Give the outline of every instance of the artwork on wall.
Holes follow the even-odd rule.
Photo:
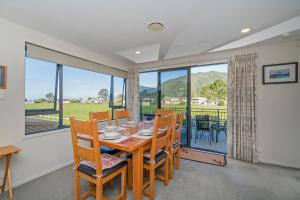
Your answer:
[[[275,64],[267,65],[263,65],[263,84],[271,84],[290,83],[297,83],[298,79],[298,62],[294,62],[290,63]]]
[[[0,89],[7,89],[7,66],[1,66],[0,64]]]

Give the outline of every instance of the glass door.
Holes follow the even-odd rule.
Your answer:
[[[187,97],[188,93],[188,69],[181,69],[177,70],[160,71],[159,74],[159,99],[158,103],[159,103],[158,107],[163,108],[169,108],[177,112],[184,112],[185,116],[183,123],[182,136],[181,141],[182,145],[187,146],[188,144],[188,138],[187,121],[188,123],[187,117],[188,99]]]

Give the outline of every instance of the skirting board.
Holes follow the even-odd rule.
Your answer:
[[[33,176],[27,178],[23,180],[18,181],[12,184],[12,188],[14,188],[26,183],[27,183],[36,179],[40,177],[44,176],[53,172],[60,169],[72,164],[74,161],[72,160],[67,162],[52,168],[48,169],[36,174]],[[6,189],[7,191],[7,186]]]
[[[262,163],[271,164],[280,166],[285,167],[293,168],[298,169],[300,169],[300,164],[287,162],[280,162],[269,160],[263,159],[259,159],[259,161],[257,162]]]

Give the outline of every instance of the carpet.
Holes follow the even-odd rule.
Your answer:
[[[209,152],[205,152],[203,151],[186,148],[181,148],[180,157],[183,159],[185,159],[200,162],[214,165],[221,166],[225,166],[226,164],[226,156],[222,154],[213,153]]]

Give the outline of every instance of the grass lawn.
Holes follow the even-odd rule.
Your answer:
[[[64,124],[68,125],[69,124],[69,120],[68,120],[70,116],[75,116],[75,118],[83,120],[85,120],[89,118],[89,112],[93,112],[102,111],[111,110],[108,104],[89,104],[73,103],[69,103],[67,104],[63,104],[63,112]],[[53,104],[49,103],[41,103],[35,104],[31,103],[33,104],[25,104],[25,109],[38,109],[53,108]],[[54,114],[52,115],[48,115],[54,117],[58,117],[58,114]]]

